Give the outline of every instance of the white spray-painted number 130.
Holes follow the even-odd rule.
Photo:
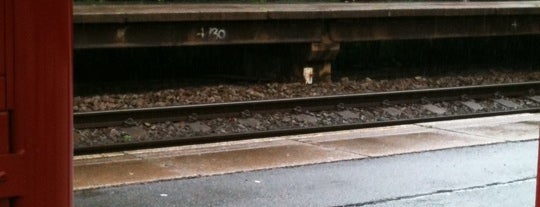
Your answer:
[[[203,39],[209,38],[210,39],[214,39],[221,40],[226,38],[226,31],[225,29],[221,29],[214,27],[210,27],[208,28],[208,32],[205,32],[205,27],[201,28],[200,33],[197,33],[197,36],[199,36]]]

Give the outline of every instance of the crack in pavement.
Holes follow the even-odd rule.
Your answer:
[[[339,207],[355,207],[371,205],[380,204],[389,202],[416,198],[425,197],[433,195],[443,194],[448,193],[463,192],[472,190],[481,189],[487,188],[495,186],[502,186],[517,183],[523,182],[536,179],[536,176],[530,176],[532,177],[527,177],[519,179],[509,181],[505,182],[499,182],[489,183],[484,185],[478,186],[473,186],[464,188],[454,189],[448,189],[440,190],[428,193],[424,193],[412,195],[402,196],[397,197],[378,200],[370,201],[359,203],[353,204],[339,205]]]

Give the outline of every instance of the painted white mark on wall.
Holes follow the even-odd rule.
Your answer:
[[[515,19],[511,25],[515,30],[518,26],[518,24],[516,20]]]
[[[116,33],[116,37],[115,38],[117,42],[126,42],[126,32],[127,28],[125,27],[123,28],[121,28],[117,29]]]
[[[222,40],[226,38],[227,37],[227,33],[225,29],[216,27],[201,27],[200,31],[197,34],[196,32],[196,36],[200,37],[201,39],[208,40]]]

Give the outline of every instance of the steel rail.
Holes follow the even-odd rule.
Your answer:
[[[216,110],[220,114],[236,114],[245,109],[241,107],[243,104],[262,111],[275,110],[292,110],[280,108],[280,106],[290,107],[299,105],[311,110],[316,109],[334,108],[337,102],[353,106],[381,106],[383,101],[391,104],[416,103],[427,97],[432,101],[460,100],[465,93],[469,98],[492,98],[497,94],[509,97],[527,95],[532,90],[539,91],[540,82],[522,83],[446,88],[376,93],[318,97],[242,102],[234,103],[212,104],[166,107],[154,109],[123,110],[120,114],[110,111],[104,113],[100,118],[108,116],[119,118],[117,123],[131,113],[148,113],[153,116],[164,114],[170,117],[174,117],[171,110],[179,110],[187,113],[190,107],[195,108],[200,111],[207,109],[208,116]],[[219,135],[214,134],[202,136],[181,137],[176,139],[145,141],[96,146],[76,147],[74,153],[77,155],[120,151],[159,147],[227,141],[277,136],[291,135],[363,128],[417,123],[492,116],[522,113],[540,113],[540,107],[534,108],[504,111],[476,113],[457,115],[385,121],[379,121],[318,127],[297,128],[241,133],[234,133]],[[77,113],[76,117],[82,114],[98,114],[96,113]],[[165,112],[157,112],[153,110],[170,110]],[[287,100],[295,104],[286,104]],[[155,117],[144,120],[155,120]],[[143,112],[147,110],[152,112]],[[232,110],[227,112],[224,110]]]
[[[373,127],[389,126],[420,123],[449,120],[495,116],[522,113],[536,113],[540,112],[540,108],[535,108],[531,109],[515,110],[508,111],[492,112],[476,113],[470,114],[435,117],[411,119],[387,121],[379,121],[364,123],[360,123],[339,125],[319,127],[296,128],[290,129],[277,130],[242,133],[235,133],[219,135],[213,135],[186,137],[175,139],[162,140],[146,141],[95,146],[79,147],[75,148],[74,155],[80,155],[111,152],[162,147],[207,143],[226,141],[230,141],[277,136],[295,135],[302,134],[325,132],[343,130],[357,129]]]
[[[191,115],[196,114],[199,119],[207,119],[212,118],[237,116],[244,111],[248,110],[252,113],[266,113],[291,111],[297,107],[311,111],[329,110],[336,109],[337,105],[341,104],[347,107],[368,107],[379,106],[384,102],[391,105],[409,103],[421,103],[422,99],[426,99],[435,102],[454,100],[460,100],[465,94],[468,98],[477,99],[483,99],[492,97],[496,94],[511,97],[511,96],[526,95],[530,90],[540,91],[540,81],[533,82],[474,86],[398,91],[355,94],[311,97],[238,102],[186,105],[162,107],[119,110],[84,112],[78,112],[74,114],[74,121],[76,129],[116,126],[122,125],[126,119],[132,119],[136,121],[147,122],[181,121],[187,119]]]

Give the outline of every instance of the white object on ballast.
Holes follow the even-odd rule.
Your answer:
[[[304,79],[305,77],[306,84],[312,84],[313,82],[313,68],[309,67],[305,67],[303,71]]]

